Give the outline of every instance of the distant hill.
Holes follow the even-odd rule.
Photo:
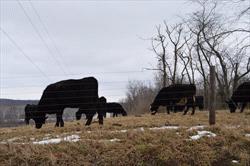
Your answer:
[[[38,100],[20,100],[6,99],[0,99],[0,106],[7,105],[20,105],[33,104],[37,104],[38,102]]]
[[[0,99],[0,128],[3,127],[12,127],[16,126],[25,125],[24,120],[25,115],[24,114],[24,109],[27,103],[28,104],[38,104],[38,100],[22,100],[4,99]],[[68,108],[65,112],[64,110],[64,121],[72,121],[75,117],[75,111],[76,113],[77,109],[72,109]],[[48,121],[53,121],[53,123],[56,119],[54,114],[52,115],[48,115],[49,118]],[[31,119],[31,123],[33,122]]]

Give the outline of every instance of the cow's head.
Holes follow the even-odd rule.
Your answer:
[[[32,116],[32,115],[37,109],[37,105],[33,105],[27,104],[25,107],[25,122],[28,126],[30,119],[34,118]]]
[[[127,112],[125,110],[122,112],[122,116],[127,116]]]
[[[238,104],[236,103],[231,99],[227,100],[226,103],[227,103],[231,113],[234,113],[236,110],[238,106]]]
[[[154,115],[157,113],[158,107],[153,104],[151,104],[150,107],[151,114]]]
[[[75,114],[76,118],[76,120],[80,120],[82,115],[80,112],[81,111],[77,111]]]
[[[31,120],[30,113],[30,109],[29,111],[30,104],[27,104],[25,107],[25,122],[27,126],[29,123],[30,118]]]
[[[107,99],[103,96],[100,96],[102,97],[98,97],[100,98],[98,99],[100,103],[107,103]]]
[[[40,129],[41,128],[44,123],[45,125],[45,122],[48,117],[46,117],[44,113],[40,113],[37,111],[32,115],[33,117],[31,118],[35,121],[35,125],[37,129]]]
[[[44,113],[39,113],[41,112],[37,111],[37,106],[33,105],[27,105],[25,108],[25,121],[28,126],[30,119],[33,119],[35,121],[35,125],[37,129],[40,129],[45,122],[48,117],[46,117]]]

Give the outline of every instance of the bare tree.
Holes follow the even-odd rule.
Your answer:
[[[157,26],[156,28],[157,32],[157,35],[151,39],[151,43],[152,49],[155,54],[158,61],[158,65],[157,68],[150,69],[152,70],[156,70],[160,72],[162,76],[163,83],[162,84],[163,87],[170,84],[182,83],[183,82],[185,77],[187,78],[190,83],[193,82],[194,73],[190,74],[190,62],[192,61],[190,57],[184,53],[184,48],[185,46],[191,38],[191,36],[190,35],[187,39],[186,35],[187,35],[184,29],[183,23],[176,24],[173,26],[168,25],[166,21],[164,21],[164,29],[162,30],[161,26]]]
[[[199,65],[197,66],[204,80],[204,90],[207,86],[207,77],[208,73],[206,73],[207,69],[211,67],[211,65],[216,65],[216,77],[222,99],[224,100],[230,96],[230,92],[235,88],[243,77],[250,73],[250,62],[249,54],[247,57],[246,50],[248,46],[243,44],[246,40],[244,37],[240,42],[236,42],[242,37],[242,33],[248,33],[248,31],[239,28],[235,29],[225,28],[226,21],[221,18],[215,11],[217,4],[215,3],[211,8],[207,8],[207,2],[203,2],[205,3],[200,3],[202,7],[200,11],[193,13],[189,23],[194,26],[189,26],[191,31],[196,37],[196,52],[198,59]]]
[[[145,112],[149,111],[149,107],[154,97],[156,92],[154,88],[150,85],[144,82],[140,81],[129,81],[127,86],[127,90],[126,97],[122,102],[126,110],[131,114],[136,114],[145,113]]]

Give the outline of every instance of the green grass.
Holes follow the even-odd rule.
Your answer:
[[[94,123],[89,127],[85,127],[83,121],[66,122],[64,128],[55,128],[54,123],[45,125],[42,129],[38,130],[31,126],[25,126],[13,128],[4,128],[0,129],[0,160],[0,165],[151,165],[229,165],[250,165],[250,137],[245,136],[248,132],[250,135],[250,115],[249,110],[244,113],[237,113],[233,114],[223,111],[217,111],[216,120],[216,125],[212,126],[208,126],[208,112],[197,112],[194,116],[188,115],[184,116],[180,113],[167,115],[163,113],[153,116],[148,114],[138,117],[133,116],[105,119],[104,126],[99,126],[98,123]],[[76,142],[67,142],[63,141],[58,144],[36,145],[31,142],[35,141],[40,141],[47,137],[47,139],[70,136],[72,134],[80,136],[80,141]],[[191,126],[204,125],[206,128],[200,130],[210,131],[216,134],[216,137],[203,137],[197,140],[190,140],[190,136],[197,135],[197,130],[188,130]],[[160,127],[165,125],[172,126],[179,126],[178,129],[151,130],[149,129],[153,127]],[[233,163],[232,160],[238,161],[240,163]],[[111,142],[112,138],[116,141]]]

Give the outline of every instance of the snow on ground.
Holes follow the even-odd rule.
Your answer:
[[[144,132],[146,130],[142,127],[134,129],[134,131]]]
[[[111,131],[111,133],[125,133],[129,130],[124,130],[126,129],[122,130],[119,130]]]
[[[216,137],[216,134],[215,134],[210,131],[196,131],[199,133],[197,135],[191,136],[190,137],[191,140],[197,140],[205,136],[208,137]]]
[[[34,141],[33,144],[41,144],[39,145],[48,144],[57,144],[63,141],[70,142],[78,142],[80,140],[80,136],[78,135],[70,135],[72,136],[68,136],[61,138],[54,138],[50,139],[46,138],[41,141]]]
[[[240,162],[236,160],[232,160],[232,163],[238,163]]]
[[[108,140],[111,142],[120,142],[122,140],[115,138],[113,139]]]
[[[202,125],[197,125],[199,126],[193,126],[188,129],[188,131],[196,130],[203,129],[206,127]]]
[[[96,140],[99,142],[106,142],[104,143],[109,142],[120,142],[121,140],[122,139],[112,138],[114,139],[105,140],[107,139]],[[93,141],[93,140],[92,139],[92,141]]]
[[[250,134],[245,134],[246,137],[250,137]]]
[[[181,128],[178,126],[163,126],[161,127],[157,127],[149,128],[149,130],[161,130],[170,129],[174,129],[175,130]]]

